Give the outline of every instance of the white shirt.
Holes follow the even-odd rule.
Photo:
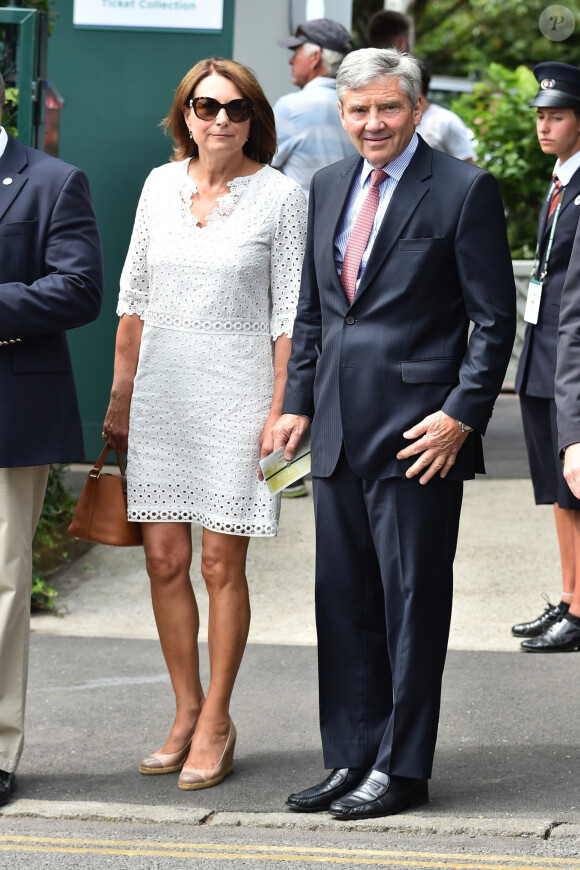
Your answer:
[[[370,236],[362,260],[357,283],[357,289],[365,269],[379,229],[385,216],[387,209],[397,185],[408,166],[418,146],[418,135],[414,133],[406,149],[393,161],[382,168],[389,176],[379,185],[379,203]],[[370,187],[370,175],[375,168],[365,159],[363,163],[361,174],[353,183],[335,239],[335,261],[337,270],[340,276],[347,245],[352,229]]]
[[[476,154],[469,137],[468,129],[458,115],[432,102],[423,114],[421,121],[416,130],[428,144],[433,148],[463,160],[471,159],[475,160]]]
[[[553,172],[559,179],[564,187],[568,184],[573,176],[580,166],[580,149],[563,163],[558,159],[555,165]]]
[[[2,157],[8,142],[8,136],[4,128],[0,126],[0,157]]]

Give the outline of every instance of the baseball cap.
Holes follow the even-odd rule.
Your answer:
[[[326,18],[309,20],[298,26],[294,36],[287,37],[277,40],[277,44],[283,47],[294,49],[306,43],[310,43],[345,54],[351,50],[352,46],[351,36],[345,28],[339,23]]]

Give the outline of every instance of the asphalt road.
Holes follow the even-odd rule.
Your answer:
[[[485,441],[488,476],[467,485],[455,571],[456,587],[450,647],[444,680],[439,738],[428,806],[395,817],[346,825],[324,815],[295,815],[283,807],[287,794],[323,778],[317,719],[316,658],[312,583],[313,543],[311,498],[283,502],[281,533],[276,540],[252,542],[248,566],[253,607],[252,631],[231,706],[238,733],[234,773],[218,787],[188,794],[177,789],[177,776],[145,777],[138,773],[138,760],[161,745],[173,712],[172,693],[155,632],[141,551],[96,547],[56,577],[61,615],[33,618],[26,740],[15,799],[0,812],[0,866],[35,867],[149,867],[279,866],[502,867],[580,869],[580,700],[577,695],[580,655],[525,655],[510,633],[511,623],[537,615],[543,605],[539,593],[559,594],[558,559],[551,509],[534,507],[516,398],[501,395]],[[203,638],[207,622],[202,584],[194,566],[192,579],[200,600]],[[203,677],[208,678],[207,650],[202,644]],[[81,482],[87,470],[74,469],[71,480]]]

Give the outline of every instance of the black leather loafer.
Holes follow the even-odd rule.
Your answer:
[[[304,812],[319,812],[328,810],[332,802],[352,791],[361,781],[366,773],[366,769],[342,768],[333,770],[325,780],[317,785],[295,794],[291,794],[285,804],[293,810]]]
[[[9,803],[14,788],[15,778],[15,774],[6,772],[0,770],[0,806],[3,806]]]
[[[393,777],[373,769],[366,776],[357,788],[342,798],[333,802],[330,807],[330,813],[339,819],[348,820],[362,819],[392,815],[406,809],[419,806],[428,802],[428,784],[427,780],[398,777]]]
[[[540,636],[523,641],[520,645],[523,650],[530,652],[564,652],[580,650],[580,627],[565,616],[549,628]]]
[[[549,601],[546,596],[544,596],[547,603],[547,607],[541,615],[532,621],[525,623],[517,624],[512,627],[512,634],[517,637],[523,637],[527,638],[536,637],[544,633],[549,628],[562,618],[569,609],[569,605],[562,601],[557,605],[552,605]]]

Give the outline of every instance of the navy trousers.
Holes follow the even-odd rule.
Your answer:
[[[442,674],[446,655],[452,602],[453,568],[463,490],[463,483],[435,478],[425,485],[406,479],[364,480],[354,475],[343,452],[332,477],[313,479],[316,532],[316,613],[318,644],[320,721],[325,767],[373,768],[395,775],[425,779],[431,775],[438,725]]]

